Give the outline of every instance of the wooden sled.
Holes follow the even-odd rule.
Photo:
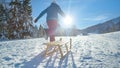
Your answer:
[[[56,52],[59,51],[59,52],[61,56],[61,58],[66,54],[67,54],[69,50],[70,52],[72,45],[72,41],[71,37],[69,41],[63,41],[61,37],[59,41],[50,42],[46,43],[43,43],[47,46],[45,52],[44,56],[48,56],[51,55]],[[62,49],[65,48],[66,53],[64,55]]]

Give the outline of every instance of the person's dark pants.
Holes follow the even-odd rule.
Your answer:
[[[47,33],[50,38],[50,42],[55,41],[55,35],[57,27],[57,21],[55,20],[48,20],[47,23],[48,26]]]

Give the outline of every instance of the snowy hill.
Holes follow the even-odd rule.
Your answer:
[[[107,21],[103,23],[98,24],[87,28],[83,30],[83,32],[92,33],[107,33],[111,32],[120,31],[120,17],[116,17],[118,18],[115,18],[111,20]]]
[[[64,59],[60,59],[59,57],[59,53],[55,53],[52,55],[47,57],[43,57],[43,54],[46,47],[47,46],[43,45],[44,42],[48,42],[42,38],[32,39],[20,40],[6,41],[0,42],[0,68],[120,68],[120,32],[112,32],[114,33],[102,34],[97,34],[86,36],[81,36],[71,37],[72,39],[73,40],[72,45],[72,50],[68,53]],[[68,40],[70,37],[61,37],[65,40]],[[60,37],[55,38],[58,40]]]

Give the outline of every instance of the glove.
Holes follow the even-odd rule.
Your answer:
[[[35,19],[34,21],[36,24],[37,20],[37,19]]]

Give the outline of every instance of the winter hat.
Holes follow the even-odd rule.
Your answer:
[[[52,0],[52,3],[56,3],[56,0]]]

